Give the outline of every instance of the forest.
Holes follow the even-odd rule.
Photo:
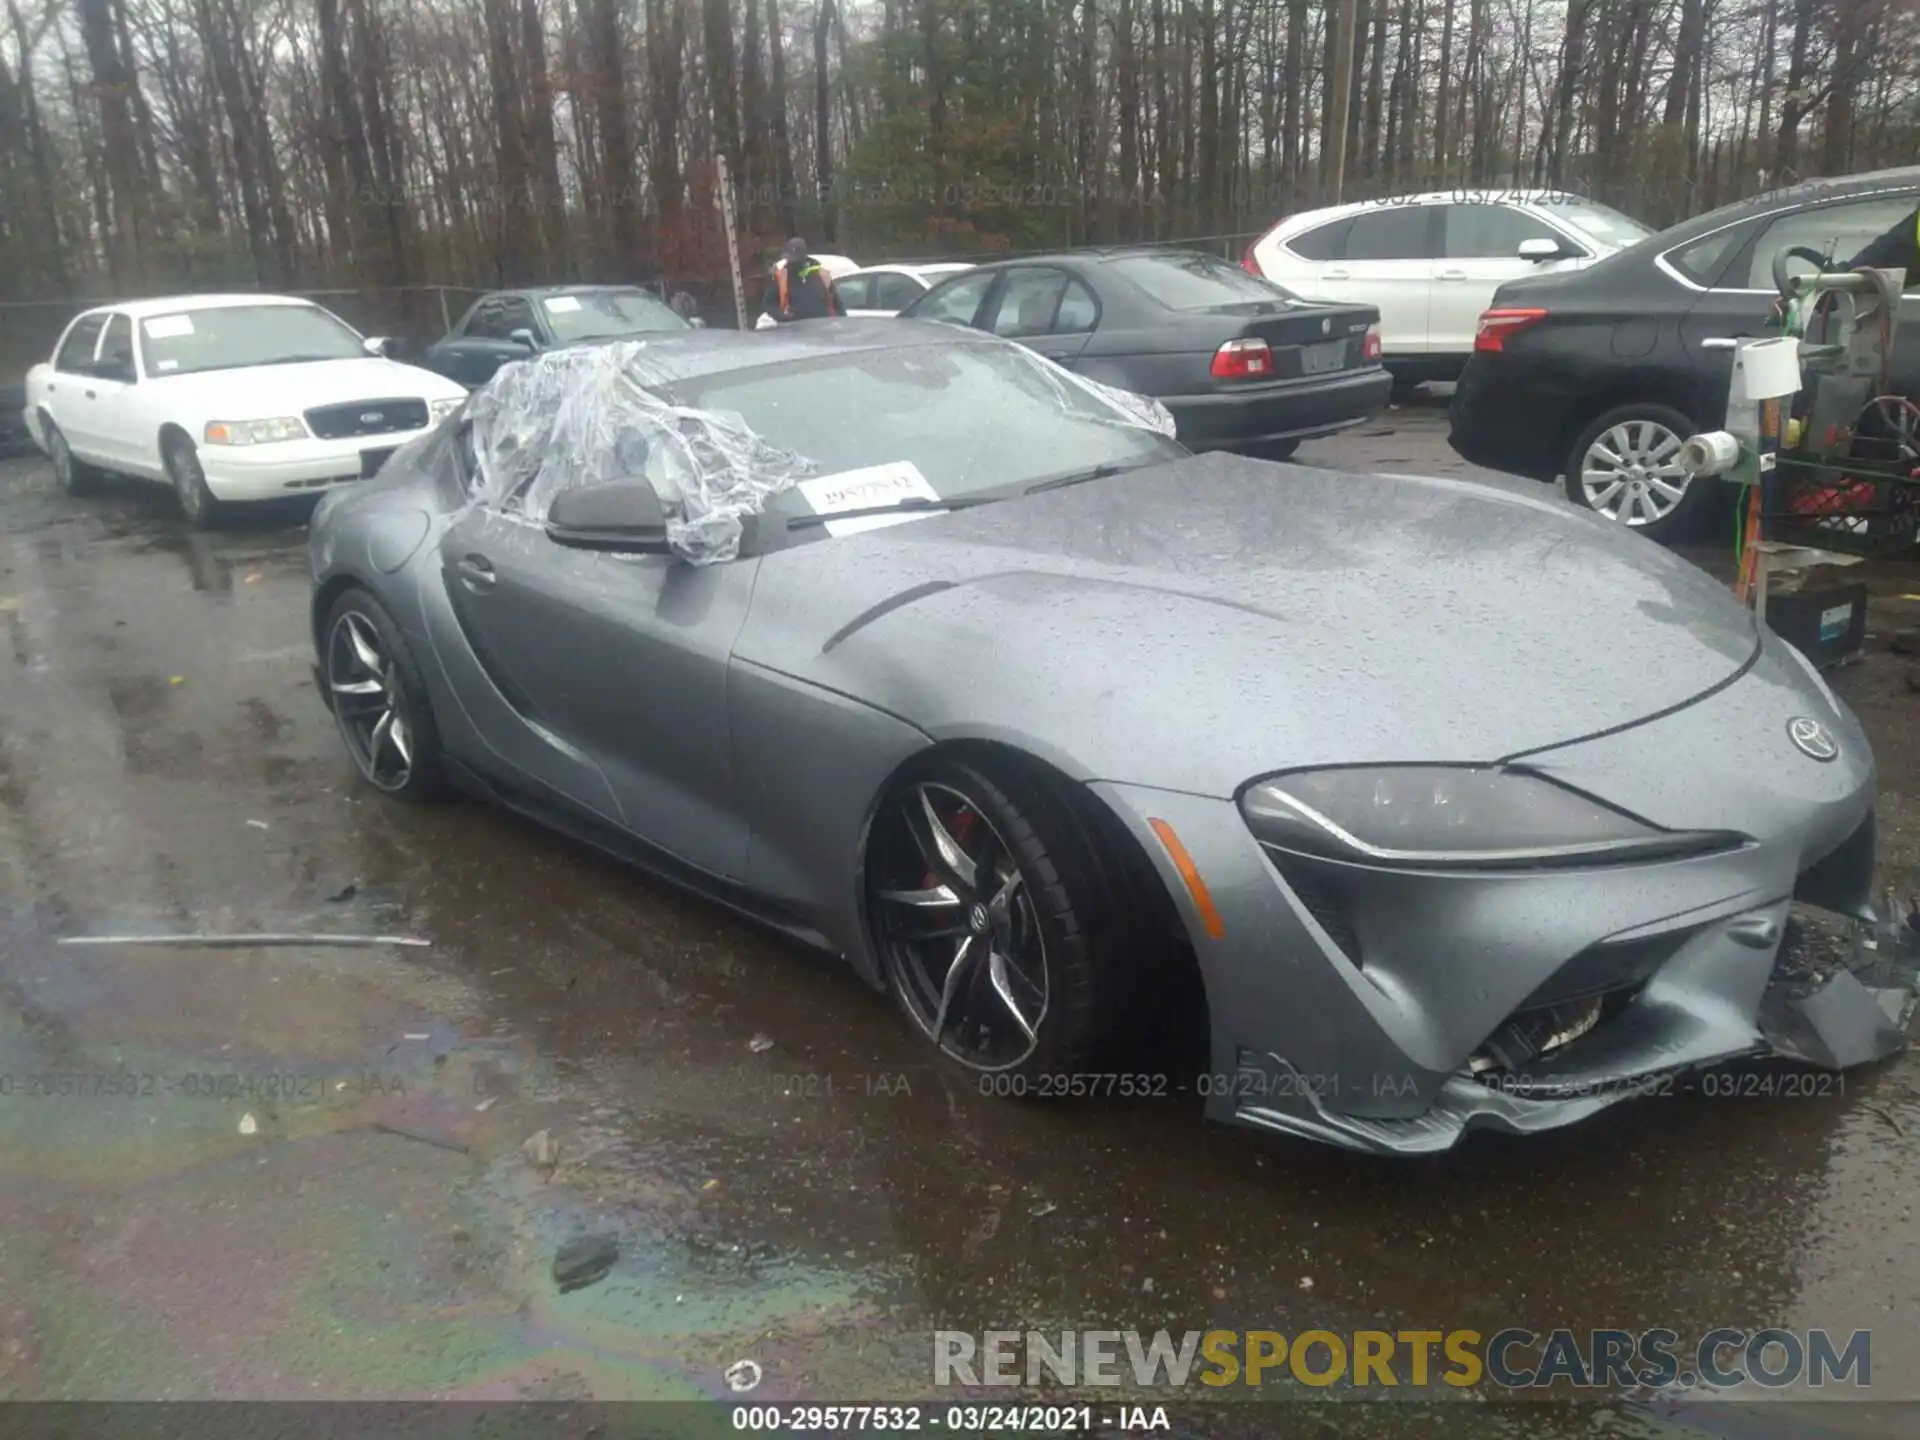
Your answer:
[[[47,302],[213,288],[381,290],[595,279],[671,282],[716,296],[730,286],[716,184],[724,158],[750,267],[789,233],[860,260],[961,258],[1116,239],[1201,241],[1228,255],[1283,214],[1329,201],[1452,187],[1550,186],[1586,194],[1658,226],[1790,180],[1920,162],[1920,11],[1912,0],[847,0],[5,0],[0,22],[0,325]]]

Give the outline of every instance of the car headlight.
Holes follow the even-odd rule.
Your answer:
[[[1252,785],[1241,796],[1242,812],[1257,838],[1283,849],[1357,862],[1410,867],[1534,866],[1618,861],[1718,849],[1740,842],[1736,835],[1663,830],[1533,774],[1510,770],[1411,765],[1336,769],[1280,775]]]
[[[210,445],[239,446],[289,441],[307,438],[309,433],[300,417],[280,417],[267,419],[225,422],[208,422],[203,429],[203,442]]]
[[[428,404],[431,424],[436,425],[458,411],[465,404],[466,396],[451,398],[430,400]]]

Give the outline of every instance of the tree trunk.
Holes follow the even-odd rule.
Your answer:
[[[101,166],[108,195],[103,237],[111,274],[116,286],[123,288],[136,284],[140,273],[139,257],[143,239],[145,196],[133,102],[134,79],[120,52],[109,0],[76,0],[101,128]]]
[[[1287,29],[1282,75],[1282,129],[1281,140],[1285,206],[1290,211],[1300,204],[1299,188],[1303,164],[1302,93],[1305,87],[1304,69],[1308,42],[1308,0],[1288,0]]]
[[[833,0],[823,0],[813,28],[813,47],[815,71],[815,153],[816,187],[821,216],[822,238],[831,244],[837,234],[833,181],[831,119],[831,79],[828,66],[828,42],[834,7]]]
[[[771,87],[770,101],[773,141],[781,224],[786,236],[792,237],[798,230],[793,159],[788,119],[788,97],[784,60],[785,35],[781,23],[777,0],[767,0],[767,18]]]
[[[525,80],[525,100],[522,108],[525,128],[525,149],[530,165],[533,204],[540,228],[543,278],[552,278],[556,267],[570,270],[565,200],[561,181],[554,118],[554,92],[547,62],[545,30],[537,0],[521,0],[520,15],[521,48],[520,61]]]
[[[1444,186],[1453,172],[1451,152],[1453,88],[1453,58],[1455,31],[1455,5],[1443,0],[1443,18],[1439,60],[1439,73],[1433,131],[1433,154],[1431,170],[1435,183]]]
[[[1792,0],[1793,25],[1786,88],[1781,98],[1779,127],[1775,138],[1773,168],[1776,184],[1795,175],[1799,156],[1799,126],[1812,107],[1810,89],[1812,82],[1811,40],[1817,9],[1817,0]]]

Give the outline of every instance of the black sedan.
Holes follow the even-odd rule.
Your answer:
[[[505,363],[558,346],[640,337],[654,333],[682,333],[698,327],[646,289],[629,286],[568,286],[492,292],[482,296],[438,343],[429,348],[418,364],[473,388],[485,383]]]
[[[1393,382],[1380,363],[1379,313],[1375,307],[1313,303],[1204,252],[1127,248],[1035,256],[978,267],[944,281],[901,312],[904,317],[960,323],[1016,341],[1093,380],[1159,399],[1175,417],[1180,442],[1196,451],[1233,448],[1284,460],[1303,441],[1366,422],[1384,409]]]
[[[1777,190],[1688,221],[1583,270],[1521,279],[1501,286],[1479,323],[1476,346],[1452,404],[1450,444],[1472,462],[1548,482],[1563,479],[1569,498],[1664,542],[1696,531],[1728,486],[1712,480],[1690,484],[1676,462],[1685,436],[1722,425],[1731,373],[1731,338],[1768,334],[1775,257],[1798,250],[1789,268],[1810,271],[1817,255],[1843,267],[1867,244],[1911,216],[1920,199],[1920,166]],[[1898,393],[1920,396],[1920,296],[1907,296],[1891,375]]]

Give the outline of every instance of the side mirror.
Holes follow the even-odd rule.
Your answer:
[[[534,334],[530,329],[518,328],[511,331],[509,335],[510,340],[524,347],[527,351],[532,352],[538,350],[538,343]]]
[[[565,490],[556,495],[547,513],[545,532],[556,543],[574,548],[635,553],[665,553],[667,549],[666,516],[657,492],[645,480],[619,480]]]
[[[370,336],[363,339],[363,347],[368,354],[380,358],[389,358],[392,353],[394,342],[391,337],[379,336]]]
[[[707,323],[704,319],[697,317],[691,317],[689,323],[693,329],[703,329],[708,328]]]
[[[1562,243],[1554,239],[1545,237],[1534,237],[1522,241],[1518,248],[1518,257],[1536,263],[1540,263],[1562,258],[1567,252]]]
[[[99,379],[124,383],[132,383],[135,377],[132,365],[125,360],[101,359],[93,362],[89,368],[92,375]]]

